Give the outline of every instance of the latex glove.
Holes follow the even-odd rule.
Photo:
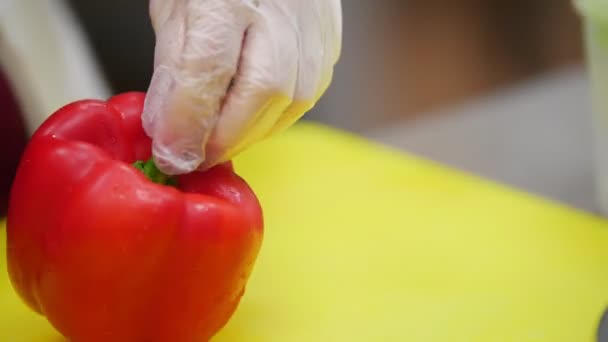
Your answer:
[[[145,105],[142,119],[146,131],[153,141],[153,155],[160,169],[169,174],[185,173],[200,168],[207,168],[231,158],[251,144],[291,125],[316,103],[328,87],[341,49],[342,21],[340,0],[150,0],[151,19],[156,35],[155,68]]]

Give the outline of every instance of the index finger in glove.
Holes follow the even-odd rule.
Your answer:
[[[205,158],[203,147],[216,123],[224,97],[232,79],[236,72],[244,36],[254,11],[254,7],[244,6],[242,0],[201,0],[195,1],[177,0],[164,3],[160,0],[153,0],[151,4],[151,13],[156,34],[155,69],[145,102],[142,120],[145,131],[153,139],[153,154],[158,167],[169,175],[190,172],[197,168]]]

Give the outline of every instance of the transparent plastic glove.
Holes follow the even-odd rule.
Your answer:
[[[156,34],[155,69],[144,108],[143,119],[144,128],[153,141],[153,155],[160,169],[169,174],[185,173],[200,168],[207,168],[231,158],[253,143],[291,125],[315,104],[329,86],[341,48],[342,22],[340,0],[151,0],[150,9],[153,27]]]

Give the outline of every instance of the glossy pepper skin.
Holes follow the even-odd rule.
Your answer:
[[[124,93],[106,101],[86,100],[73,103],[58,110],[35,132],[24,153],[12,187],[7,224],[7,257],[9,274],[14,288],[30,307],[46,317],[56,329],[72,342],[206,341],[225,325],[239,303],[260,248],[263,235],[262,211],[253,190],[234,172],[230,162],[203,172],[195,172],[177,177],[177,187],[154,183],[131,164],[151,158],[151,142],[142,129],[140,118],[145,94],[141,93]]]

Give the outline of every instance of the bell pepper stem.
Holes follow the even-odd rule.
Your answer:
[[[155,164],[152,157],[148,161],[143,161],[139,160],[132,164],[135,168],[139,170],[150,180],[155,183],[163,185],[172,186],[177,186],[177,179],[174,177],[165,174],[161,171],[158,168]]]

